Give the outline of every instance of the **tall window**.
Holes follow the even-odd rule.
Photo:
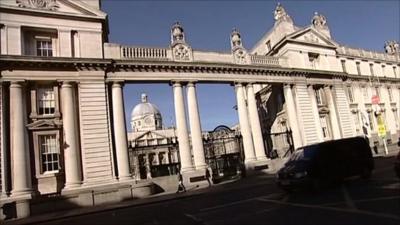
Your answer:
[[[376,96],[380,97],[380,92],[379,87],[375,87],[374,89],[375,93]]]
[[[368,65],[370,66],[370,72],[371,76],[374,76],[374,72],[373,65],[372,63]]]
[[[341,60],[342,70],[344,73],[347,73],[346,66],[346,61],[345,60]]]
[[[397,73],[395,65],[393,68],[393,73],[395,78],[397,78]]]
[[[385,76],[385,65],[380,66],[382,67],[382,76]]]
[[[374,129],[374,125],[373,120],[374,118],[372,117],[374,117],[372,112],[368,112],[368,116],[370,129],[372,132]]]
[[[392,89],[389,87],[387,88],[389,99],[390,102],[394,102],[393,101]]]
[[[362,75],[361,74],[360,62],[356,62],[357,71],[358,75]]]
[[[55,99],[54,90],[50,88],[41,88],[39,89],[38,90],[38,97],[37,95],[38,103],[38,114],[41,115],[50,115],[54,114],[55,110]]]
[[[326,115],[322,115],[321,117],[320,115],[320,121],[322,130],[323,138],[326,139],[330,139],[330,132],[328,124],[327,117]]]
[[[35,55],[40,56],[49,57],[53,56],[53,52],[52,43],[51,39],[47,40],[37,40],[36,43],[36,50],[37,54]]]
[[[354,98],[353,91],[351,86],[348,86],[347,91],[349,102],[352,103],[354,102]]]
[[[39,135],[38,138],[40,154],[41,167],[41,171],[42,173],[49,172],[54,172],[59,170],[60,168],[60,160],[59,155],[60,157],[59,147],[58,147],[56,134],[51,134],[49,135]]]
[[[353,113],[352,113],[356,129],[356,132],[359,133],[360,133],[361,129],[360,131],[360,124],[359,113],[357,112]]]
[[[317,88],[319,89],[315,89],[315,94],[317,105],[321,105],[325,104],[325,99],[324,92],[322,88]]]
[[[369,100],[368,92],[366,87],[362,87],[363,98],[365,103],[369,102],[370,98]]]

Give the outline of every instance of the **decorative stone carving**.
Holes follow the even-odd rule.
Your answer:
[[[274,12],[274,18],[276,22],[282,21],[286,21],[292,23],[293,23],[292,19],[291,18],[286,12],[282,5],[278,2],[278,4]]]
[[[385,47],[384,45],[385,51],[388,54],[394,55],[392,54],[400,53],[400,47],[398,42],[393,40],[391,41],[389,41],[385,42]]]
[[[246,50],[243,46],[242,39],[241,41],[241,36],[239,32],[236,28],[234,28],[231,34],[231,48],[234,60],[235,63],[242,64],[246,64],[249,62],[248,57],[247,51]]]
[[[16,0],[17,5],[20,7],[29,8],[33,8],[49,10],[54,10],[52,11],[58,10],[59,6],[56,0]]]
[[[173,52],[173,54],[174,60],[179,61],[190,61],[192,57],[191,56],[191,48],[184,44],[178,44],[174,46],[172,50]]]
[[[314,16],[312,19],[312,25],[316,28],[326,28],[327,24],[326,26],[327,21],[325,17],[325,16],[322,15],[317,12],[316,13],[315,11]]]

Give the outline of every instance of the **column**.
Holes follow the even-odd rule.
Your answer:
[[[340,130],[338,117],[334,99],[332,93],[331,87],[329,86],[325,86],[324,88],[328,105],[329,110],[329,114],[332,127],[333,138],[335,139],[339,139],[341,138],[341,134]]]
[[[123,99],[122,84],[115,82],[112,86],[112,96],[113,122],[114,136],[116,152],[117,163],[118,175],[119,180],[126,180],[131,179],[131,176],[129,166],[128,147],[127,134],[125,124],[124,103]]]
[[[75,111],[73,106],[77,103],[74,100],[74,89],[71,83],[67,81],[63,81],[61,89],[62,115],[63,124],[64,140],[64,145],[63,143],[64,150],[65,172],[65,189],[75,188],[80,186],[82,178],[81,175],[81,167],[80,158],[78,137],[76,123],[77,118],[76,117],[77,113]]]
[[[194,164],[196,169],[204,169],[208,166],[205,161],[205,157],[202,137],[202,133],[200,120],[197,100],[195,84],[190,82],[187,86],[188,115],[189,117],[191,135],[192,143],[192,147],[194,159]]]
[[[302,146],[302,141],[301,136],[300,129],[298,124],[296,107],[294,101],[292,92],[292,88],[290,84],[285,84],[284,87],[284,95],[286,107],[286,111],[288,118],[288,119],[292,133],[294,147],[295,149],[301,146]]]
[[[178,82],[173,84],[174,101],[177,133],[178,140],[181,168],[181,173],[185,172],[190,171],[194,169],[192,162],[191,152],[190,149],[189,140],[186,122],[186,118],[184,104],[183,94],[182,89],[182,85]]]
[[[243,85],[240,83],[236,83],[235,86],[236,96],[237,100],[237,104],[239,119],[240,130],[242,137],[246,164],[252,161],[256,160],[251,132],[249,123],[244,95]]]
[[[316,123],[317,128],[316,132],[318,137],[318,139],[320,142],[324,141],[324,137],[323,136],[321,123],[320,119],[319,112],[314,89],[312,85],[308,85],[307,90],[308,88],[308,92],[311,102],[310,101],[311,105],[313,111],[314,119]]]
[[[12,195],[15,196],[32,193],[31,171],[30,164],[30,159],[28,143],[28,138],[26,127],[26,115],[25,108],[26,104],[23,93],[24,89],[21,83],[17,82],[11,82],[10,89],[10,114],[11,136],[11,141],[12,167],[12,178],[13,184]]]
[[[267,158],[265,152],[264,142],[263,140],[260,122],[254,91],[253,86],[252,84],[248,84],[247,87],[247,93],[248,105],[249,117],[250,121],[253,140],[255,151],[256,159],[259,160],[266,160]]]

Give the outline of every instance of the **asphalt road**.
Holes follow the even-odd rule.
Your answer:
[[[342,224],[384,225],[389,224],[400,225],[400,184],[393,171],[393,157],[389,158],[376,158],[376,168],[369,182],[358,179],[347,179],[343,185],[316,192],[297,192],[288,194],[278,189],[274,183],[274,178],[270,176],[255,177],[243,179],[237,182],[213,187],[195,192],[179,194],[181,198],[153,204],[136,206],[56,220],[40,224],[63,224],[67,225],[90,224],[127,224],[131,225],[184,224],[227,224],[231,225],[238,224]]]

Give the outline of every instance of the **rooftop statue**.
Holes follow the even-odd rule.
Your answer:
[[[322,15],[317,12],[316,13],[315,11],[314,16],[312,19],[312,25],[317,28],[326,28],[326,24],[327,22],[326,17]]]
[[[182,27],[179,22],[177,22],[172,26],[171,31],[171,41],[172,43],[179,42],[184,42],[184,31]]]
[[[389,41],[385,42],[385,46],[384,47],[387,54],[397,54],[395,53],[399,54],[400,52],[400,47],[398,42],[393,40],[391,41]]]
[[[241,35],[240,35],[239,31],[235,28],[234,28],[231,34],[231,45],[232,49],[236,48],[237,47],[242,47]]]
[[[274,12],[274,17],[275,21],[285,21],[292,22],[291,18],[290,17],[286,12],[282,5],[279,2]]]

